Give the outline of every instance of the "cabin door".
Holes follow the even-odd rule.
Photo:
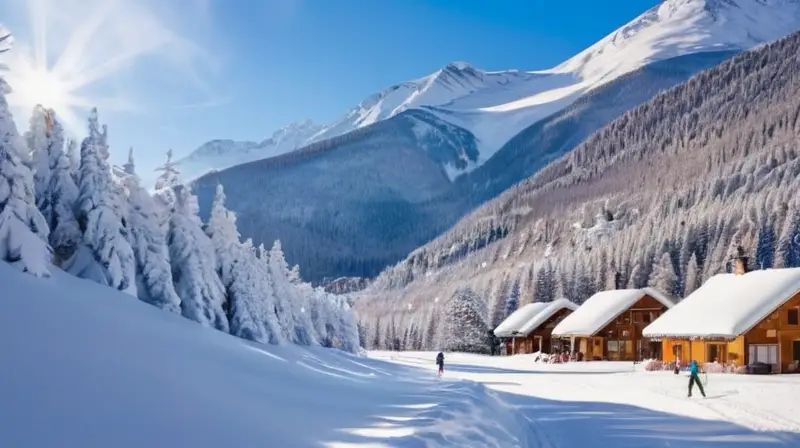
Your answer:
[[[800,340],[794,340],[792,346],[792,360],[794,363],[795,367],[795,371],[798,371],[798,365],[800,365]]]
[[[543,340],[542,336],[534,336],[533,341],[533,347],[531,352],[534,353],[539,352],[540,354],[543,350],[542,344]]]

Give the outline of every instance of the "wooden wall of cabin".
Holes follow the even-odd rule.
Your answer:
[[[622,313],[612,322],[596,334],[604,339],[603,353],[606,358],[610,360],[635,361],[647,358],[664,356],[663,345],[642,337],[642,330],[665,312],[667,308],[660,302],[648,295],[646,295]]]
[[[552,354],[553,350],[552,343],[552,330],[566,317],[573,312],[568,308],[562,308],[545,321],[538,327],[531,332],[531,336],[536,337],[540,337],[541,339],[542,352]],[[534,341],[533,350],[537,350],[538,345]]]
[[[745,334],[745,358],[748,365],[752,363],[751,349],[756,350],[755,346],[777,346],[775,353],[777,357],[773,364],[773,372],[797,372],[800,361],[800,293],[798,293]]]
[[[694,360],[701,364],[708,362],[712,362],[716,359],[719,363],[734,363],[737,365],[743,365],[744,359],[744,337],[740,337],[732,341],[708,340],[693,340],[664,338],[661,343],[663,352],[662,360],[668,362],[674,362],[679,358],[683,366],[692,360]]]

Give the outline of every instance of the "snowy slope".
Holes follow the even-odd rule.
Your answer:
[[[0,350],[3,367],[0,371],[0,446],[20,448],[79,447],[190,447],[253,446],[301,447],[390,446],[528,446],[525,428],[501,401],[480,384],[436,379],[434,374],[330,350],[255,345],[193,323],[177,315],[167,313],[114,290],[67,275],[54,268],[51,279],[36,279],[0,262],[0,282],[4,288],[0,303]]]

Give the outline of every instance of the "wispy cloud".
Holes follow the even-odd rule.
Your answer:
[[[230,103],[233,99],[232,94],[227,96],[221,96],[213,97],[203,101],[191,103],[181,104],[177,105],[172,108],[182,110],[205,109],[219,107]]]

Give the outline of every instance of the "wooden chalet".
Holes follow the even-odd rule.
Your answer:
[[[772,373],[800,372],[800,268],[784,269],[770,269],[747,272],[747,258],[741,257],[736,260],[734,273],[717,274],[643,331],[644,336],[662,342],[662,360],[672,362],[679,360],[684,363],[694,359],[699,363],[715,362],[736,367],[761,363],[770,364]]]
[[[503,339],[507,354],[526,354],[538,352],[551,353],[560,350],[559,341],[551,339],[551,332],[558,323],[579,307],[569,300],[561,298],[551,302],[540,302],[528,304],[513,313],[494,330],[495,336]]]
[[[603,360],[636,361],[660,356],[661,344],[642,337],[642,330],[675,304],[674,300],[652,288],[641,289],[619,289],[600,292],[592,296],[574,312],[567,317],[552,330],[553,337],[570,338],[571,351],[583,353],[585,360]]]

